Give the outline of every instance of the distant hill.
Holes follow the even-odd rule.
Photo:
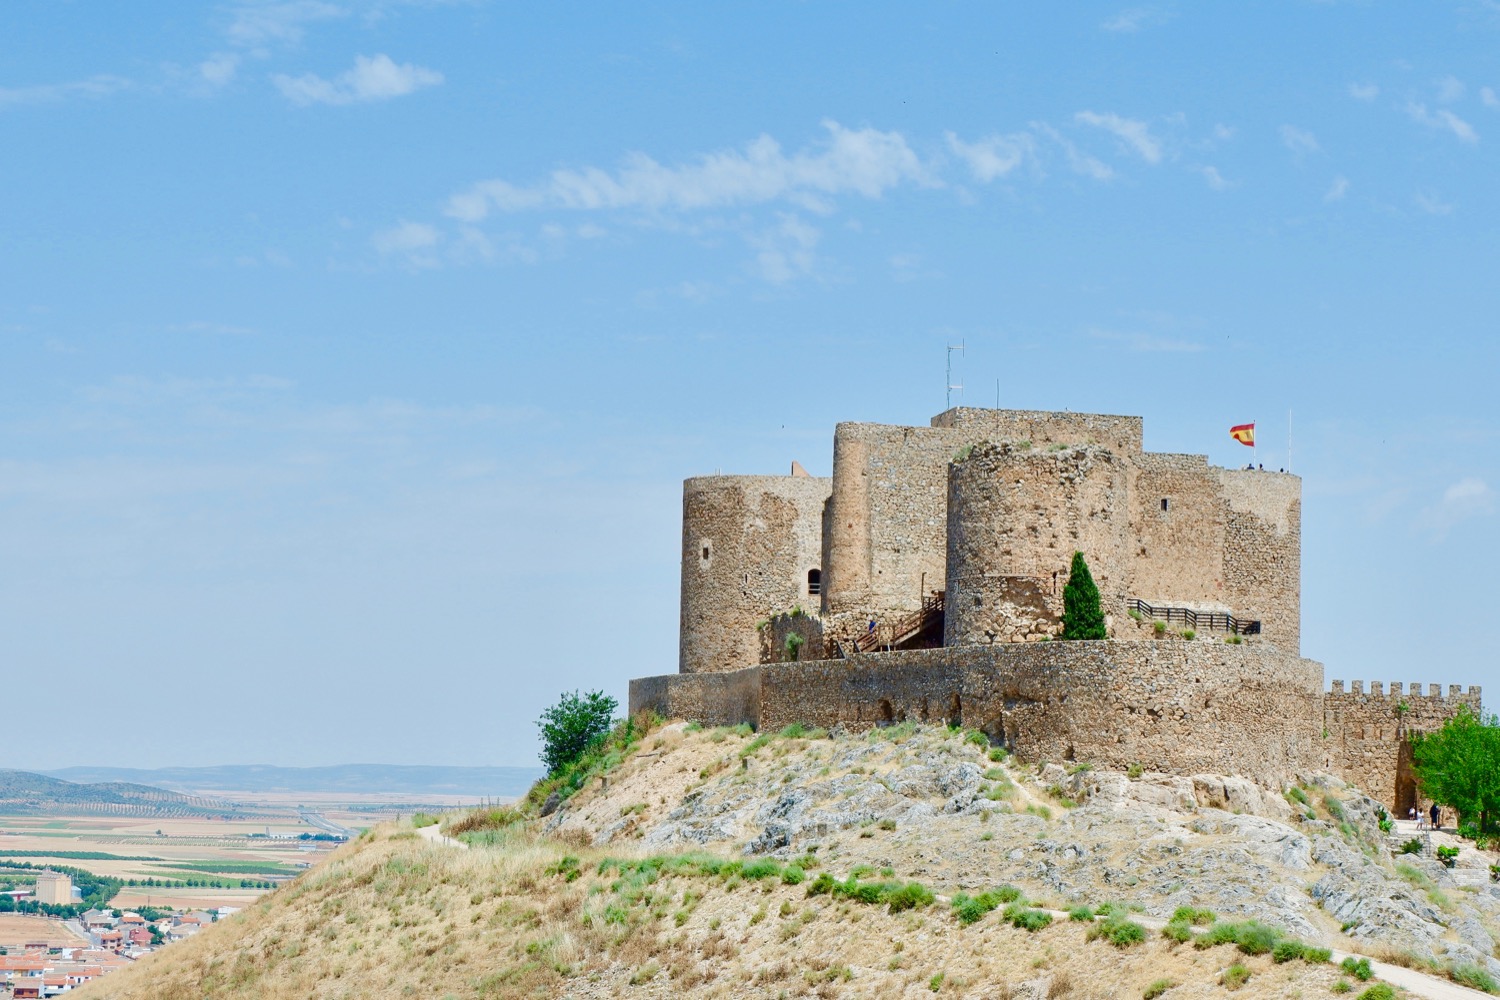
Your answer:
[[[542,773],[539,768],[511,767],[473,767],[369,764],[350,764],[319,767],[282,767],[266,765],[232,765],[146,769],[81,766],[48,771],[44,774],[71,781],[125,781],[145,783],[183,791],[314,792],[434,794],[497,798],[521,796]]]
[[[233,807],[219,801],[142,784],[114,781],[99,783],[78,783],[42,774],[0,768],[0,814],[16,815],[47,814],[51,815],[92,814],[158,816],[193,815],[220,815],[234,812]]]

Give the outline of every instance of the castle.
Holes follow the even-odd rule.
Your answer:
[[[702,476],[684,482],[679,673],[631,681],[629,707],[714,724],[869,726],[912,720],[974,726],[1024,759],[1087,762],[1176,773],[1233,772],[1273,785],[1307,769],[1334,772],[1402,813],[1416,801],[1407,734],[1435,729],[1465,704],[1479,711],[1481,689],[1373,683],[1324,686],[1323,665],[1300,656],[1301,479],[1287,473],[1213,467],[1204,456],[1145,452],[1141,417],[955,407],[921,427],[842,422],[835,429],[832,478],[813,478],[794,463],[791,476]],[[1109,637],[1103,641],[1055,642],[1073,552],[1084,553],[1101,596]]]

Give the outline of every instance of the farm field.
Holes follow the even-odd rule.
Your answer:
[[[72,947],[88,943],[68,928],[63,922],[45,917],[13,914],[0,914],[0,948],[19,948],[28,943],[45,941],[50,945]]]
[[[125,887],[115,901],[115,906],[158,905],[190,907],[245,906],[267,890],[263,887],[239,888],[238,880],[279,883],[297,876],[339,846],[334,841],[310,839],[332,826],[356,830],[420,810],[433,811],[476,802],[473,797],[428,796],[438,801],[414,801],[411,795],[288,793],[254,793],[227,789],[212,795],[234,805],[226,816],[44,815],[0,815],[0,866],[7,860],[36,866],[61,865],[123,879],[232,880],[235,886]]]

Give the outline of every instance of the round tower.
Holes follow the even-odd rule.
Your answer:
[[[689,479],[684,482],[679,671],[685,673],[730,671],[760,663],[760,638],[756,626],[777,614],[799,607],[811,615],[820,611],[822,588],[822,532],[824,509],[831,492],[831,479],[805,476],[712,476]]]
[[[1059,631],[1063,595],[1074,550],[1084,552],[1107,616],[1122,614],[1129,519],[1126,465],[1107,447],[1088,446],[1039,451],[1027,444],[980,443],[950,464],[948,483],[947,566],[944,641],[949,646],[1038,640]]]

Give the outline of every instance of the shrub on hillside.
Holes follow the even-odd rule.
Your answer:
[[[550,776],[579,760],[603,741],[611,726],[614,712],[619,705],[615,699],[597,690],[581,696],[576,692],[564,693],[556,704],[546,709],[538,721],[543,741],[541,760]]]

